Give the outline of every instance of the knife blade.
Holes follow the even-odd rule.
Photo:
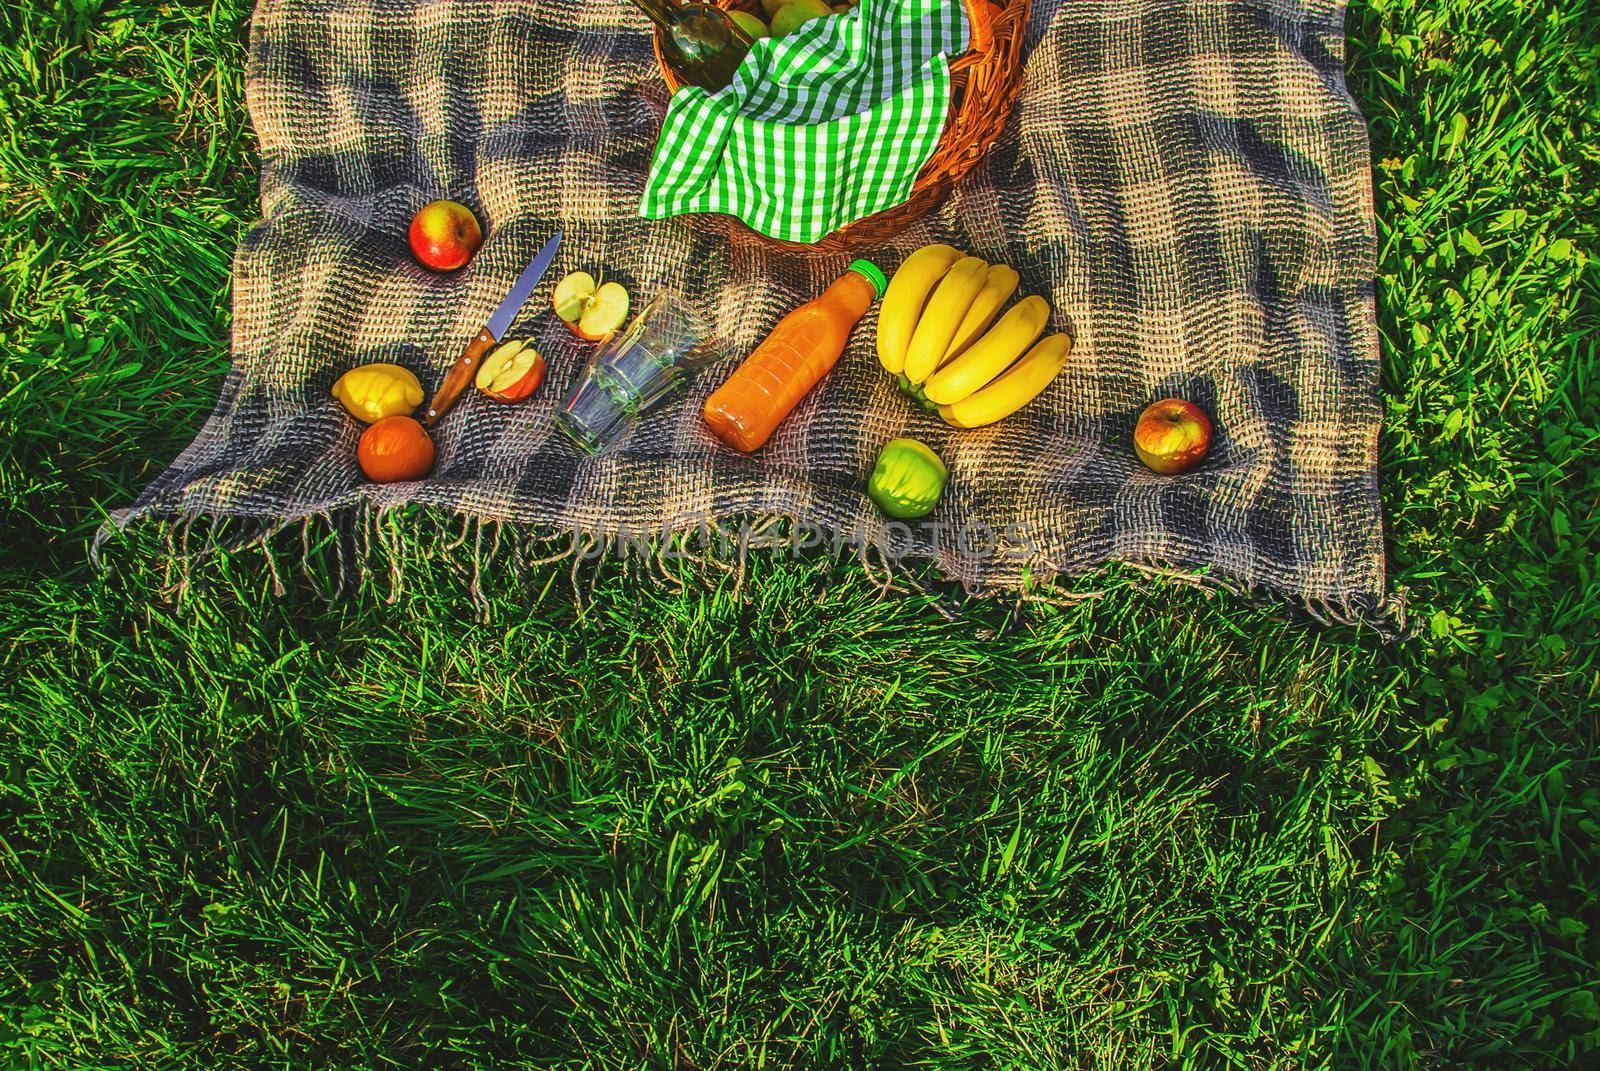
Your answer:
[[[428,427],[434,426],[472,381],[483,359],[494,344],[502,338],[555,257],[564,235],[558,230],[545,244],[522,271],[503,300],[474,339],[469,343],[430,401],[423,422]]]

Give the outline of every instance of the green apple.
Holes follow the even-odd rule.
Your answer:
[[[946,486],[949,474],[946,464],[927,446],[914,438],[896,438],[883,447],[868,480],[868,495],[887,516],[898,519],[913,519],[926,515],[935,508]]]
[[[780,38],[788,36],[802,25],[816,18],[829,16],[834,13],[823,0],[787,0],[772,18],[771,29],[772,36]]]
[[[732,21],[753,40],[767,37],[769,33],[767,25],[760,19],[752,14],[742,11],[732,11],[728,13]]]

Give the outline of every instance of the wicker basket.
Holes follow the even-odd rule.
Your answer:
[[[1031,0],[966,0],[970,38],[969,50],[950,63],[952,91],[949,115],[939,144],[925,165],[905,202],[855,221],[812,244],[793,243],[757,234],[734,217],[728,217],[731,234],[798,251],[839,253],[878,245],[899,233],[937,206],[988,150],[998,136],[1014,104],[1021,82],[1021,48]],[[655,35],[655,58],[671,93],[682,87],[662,59],[660,30]],[[762,14],[757,0],[712,0],[725,9]]]

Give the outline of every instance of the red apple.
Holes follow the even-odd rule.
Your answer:
[[[1188,471],[1200,463],[1208,452],[1213,430],[1211,421],[1205,412],[1193,403],[1183,399],[1169,398],[1155,402],[1143,411],[1134,430],[1134,445],[1137,456],[1149,469],[1162,474],[1174,474]]]
[[[591,341],[600,341],[611,337],[622,326],[628,315],[630,300],[627,290],[615,282],[598,283],[588,272],[579,271],[569,274],[557,283],[552,295],[553,308],[557,315],[576,336]]]
[[[437,200],[422,207],[413,218],[408,233],[410,246],[415,257],[424,266],[437,271],[453,271],[465,265],[481,246],[482,230],[473,213],[464,205],[450,200]]]
[[[528,343],[514,341],[502,344],[484,360],[475,378],[475,385],[480,391],[501,402],[519,402],[530,396],[544,381],[547,366],[540,353]]]

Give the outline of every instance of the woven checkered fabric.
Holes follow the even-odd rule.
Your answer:
[[[641,203],[641,214],[650,218],[711,211],[736,216],[762,234],[793,241],[815,242],[844,225],[905,201],[920,171],[939,143],[950,105],[949,57],[966,51],[965,7],[956,0],[864,0],[851,12],[811,21],[784,39],[758,39],[728,88],[716,93],[685,86],[671,100]]]
[[[840,363],[756,456],[735,456],[706,433],[698,415],[706,396],[779,319],[840,274],[846,256],[807,257],[730,234],[715,216],[641,220],[636,209],[667,102],[645,20],[621,0],[260,0],[252,28],[247,97],[262,149],[262,221],[245,236],[235,260],[233,363],[214,413],[189,448],[119,517],[290,519],[413,502],[526,525],[527,532],[668,532],[741,516],[787,517],[935,560],[946,576],[989,591],[1122,560],[1197,573],[1354,618],[1385,619],[1384,565],[1375,464],[1380,411],[1372,278],[1376,247],[1365,127],[1343,83],[1342,3],[1275,0],[1039,0],[1031,22],[1022,96],[998,145],[938,212],[872,256],[889,269],[910,249],[940,239],[1020,270],[1023,291],[1045,294],[1077,343],[1065,373],[1033,404],[991,428],[955,432],[905,402],[875,361],[870,312]],[[578,457],[551,421],[582,360],[534,299],[512,334],[543,340],[551,374],[539,396],[517,407],[465,400],[438,426],[436,471],[419,484],[370,485],[355,466],[357,427],[328,396],[336,376],[356,362],[395,360],[435,386],[542,241],[559,225],[567,237],[552,274],[602,266],[642,297],[672,287],[705,313],[728,363],[709,368],[610,457]],[[880,445],[898,434],[922,438],[950,463],[951,487],[927,525],[885,526],[861,489]],[[1178,478],[1143,470],[1129,447],[1134,417],[1150,399],[1189,395],[1215,415],[1220,437],[1206,466]],[[465,270],[441,277],[417,268],[406,250],[406,225],[419,205],[443,195],[472,204],[489,227],[486,245]]]

